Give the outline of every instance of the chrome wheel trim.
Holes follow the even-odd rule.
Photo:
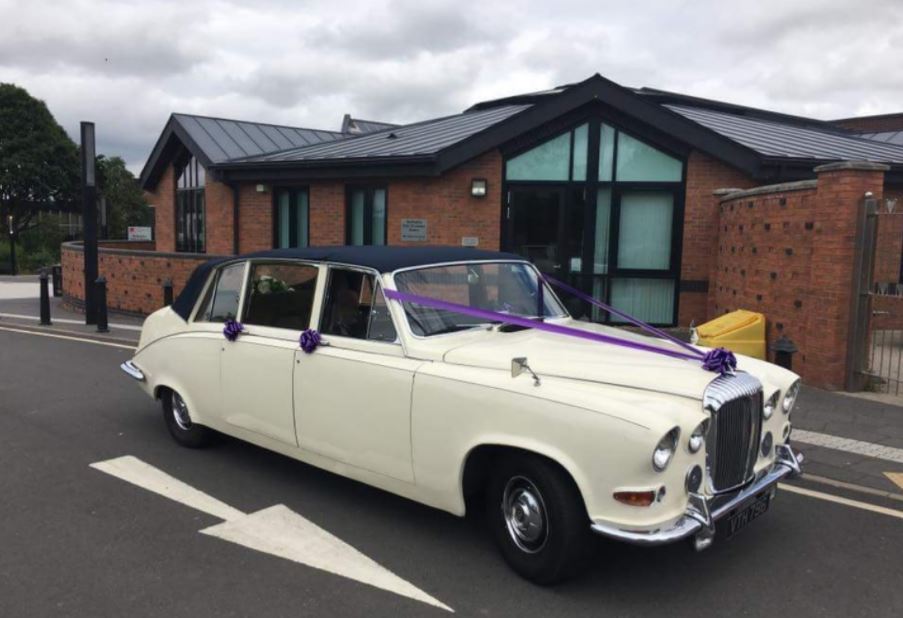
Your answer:
[[[173,418],[176,424],[181,430],[186,431],[190,430],[192,426],[192,422],[189,413],[187,405],[178,393],[172,390],[171,399],[171,408]]]
[[[548,517],[545,505],[541,494],[533,482],[522,476],[516,476],[509,479],[504,488],[501,506],[502,513],[510,539],[525,553],[538,553],[545,545],[548,538]]]

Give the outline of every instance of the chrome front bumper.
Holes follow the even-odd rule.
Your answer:
[[[120,365],[121,370],[134,379],[140,381],[144,381],[145,377],[144,373],[130,360],[125,362]]]
[[[591,527],[594,532],[618,540],[638,545],[662,545],[694,536],[696,549],[701,550],[707,548],[713,542],[715,530],[715,522],[735,508],[755,496],[774,487],[781,479],[798,475],[803,458],[802,454],[794,453],[788,444],[776,445],[776,460],[769,471],[725,502],[710,510],[710,500],[698,493],[691,493],[686,511],[675,523],[667,528],[641,531],[635,530],[627,530],[594,522]]]

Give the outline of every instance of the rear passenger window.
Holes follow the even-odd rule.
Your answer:
[[[374,275],[357,271],[338,268],[331,268],[323,314],[322,333],[376,341],[393,342],[397,339],[396,332],[380,286],[376,284]]]
[[[287,263],[252,264],[243,323],[295,330],[304,330],[309,326],[317,279],[318,268],[312,265]]]
[[[216,282],[209,289],[202,308],[198,315],[198,320],[213,322],[223,322],[237,317],[240,294],[243,282],[246,263],[240,262],[222,268],[218,273]]]

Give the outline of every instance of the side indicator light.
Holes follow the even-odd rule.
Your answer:
[[[612,495],[616,500],[629,506],[648,507],[654,502],[656,496],[655,491],[648,491],[632,492],[628,491],[620,492],[616,492]]]

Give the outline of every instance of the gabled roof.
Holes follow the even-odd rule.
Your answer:
[[[169,157],[160,157],[165,152],[170,152],[178,147],[171,141],[174,135],[206,167],[239,158],[335,140],[344,137],[340,132],[319,130],[211,117],[174,113],[170,117],[140,176],[142,186],[154,185]]]
[[[285,150],[278,152],[243,158],[236,162],[278,162],[388,157],[412,157],[432,155],[520,112],[529,106],[505,106],[484,111],[467,112],[451,116],[398,127],[394,126],[379,131],[327,143]]]
[[[683,105],[667,104],[666,107],[738,143],[748,147],[765,157],[772,159],[798,159],[808,161],[866,160],[875,162],[903,164],[903,148],[892,144],[885,144],[862,138],[851,133],[828,129],[819,129],[811,124],[805,125],[794,122],[783,122],[699,107]]]
[[[357,135],[369,133],[399,126],[399,125],[391,123],[352,118],[350,114],[345,114],[343,120],[340,132],[344,135]]]

